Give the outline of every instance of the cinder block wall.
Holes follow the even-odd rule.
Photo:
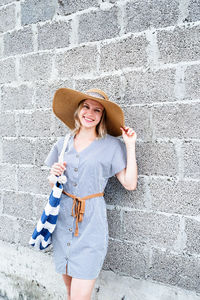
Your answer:
[[[58,138],[66,133],[66,127],[54,117],[51,107],[53,94],[58,87],[74,88],[82,91],[92,87],[100,88],[106,91],[112,100],[121,105],[125,112],[126,124],[136,130],[138,138],[136,151],[139,173],[138,187],[136,191],[126,191],[113,177],[106,190],[106,195],[109,223],[109,248],[103,270],[112,270],[117,274],[166,284],[200,292],[200,203],[199,199],[200,189],[200,68],[200,1],[196,0],[107,1],[95,0],[86,1],[74,0],[45,1],[27,0],[22,1],[0,0],[0,133],[0,239],[8,244],[13,244],[16,248],[22,246],[28,247],[28,241],[34,226],[41,213],[50,191],[47,180],[48,171],[43,162],[52,145]]]

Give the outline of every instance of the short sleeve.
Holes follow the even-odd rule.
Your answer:
[[[125,168],[126,168],[127,162],[127,156],[126,147],[124,142],[118,139],[118,142],[116,147],[114,151],[114,154],[112,159],[111,166],[110,177],[114,176],[115,174],[119,172]]]
[[[52,147],[44,162],[45,165],[49,167],[50,167],[56,162],[58,162],[58,140]]]

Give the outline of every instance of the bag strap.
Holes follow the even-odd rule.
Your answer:
[[[69,138],[70,138],[70,134],[68,134],[70,133],[66,134],[63,145],[63,147],[59,156],[58,162],[61,163],[63,163],[65,150],[66,150]]]
[[[64,170],[60,176],[57,176],[52,174],[48,176],[48,179],[51,183],[56,184],[57,181],[62,184],[66,183],[67,181],[67,179],[65,175],[63,175]],[[66,134],[63,145],[61,152],[59,156],[58,161],[59,163],[63,163],[65,150],[66,150],[68,141],[70,137],[70,134]]]

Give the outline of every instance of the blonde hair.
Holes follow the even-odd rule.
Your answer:
[[[105,136],[107,132],[106,123],[106,116],[105,107],[104,110],[103,110],[100,122],[97,124],[96,128],[97,138],[101,138]],[[81,123],[78,115],[83,106],[84,102],[87,99],[83,99],[85,100],[80,101],[76,110],[74,114],[75,126],[75,127],[72,132],[75,135],[79,133],[81,127]]]

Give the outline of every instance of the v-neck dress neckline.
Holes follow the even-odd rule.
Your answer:
[[[94,144],[95,144],[96,140],[97,141],[99,140],[96,138],[86,147],[80,151],[78,152],[75,147],[74,143],[74,139],[75,135],[72,135],[72,146],[75,152],[80,155],[81,153],[82,155],[82,152],[86,151],[88,149]]]

